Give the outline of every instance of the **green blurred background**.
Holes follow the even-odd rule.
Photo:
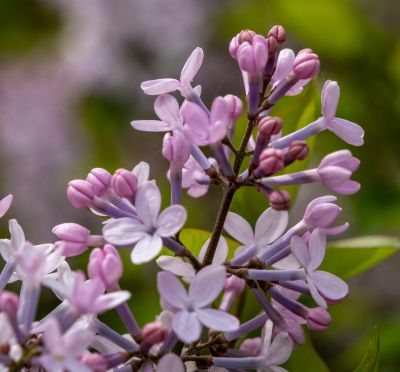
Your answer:
[[[202,84],[204,100],[208,103],[217,95],[232,93],[243,96],[240,73],[226,50],[231,37],[245,27],[264,34],[275,23],[283,24],[287,32],[287,46],[297,50],[310,46],[320,55],[322,66],[318,83],[319,90],[326,79],[338,80],[342,94],[337,115],[363,125],[366,132],[365,146],[351,150],[363,163],[354,177],[362,183],[362,189],[356,196],[340,198],[351,227],[348,236],[384,234],[398,237],[400,229],[400,127],[399,123],[400,101],[400,4],[398,0],[274,0],[266,1],[124,0],[0,0],[0,189],[3,194],[13,192],[16,198],[11,212],[24,227],[28,238],[36,243],[52,240],[51,227],[61,222],[72,221],[84,224],[97,233],[101,227],[97,218],[84,211],[76,211],[65,200],[65,187],[69,179],[83,178],[92,167],[100,166],[112,171],[120,167],[131,168],[141,160],[151,163],[152,174],[164,192],[164,204],[168,202],[167,164],[160,153],[161,135],[134,132],[128,123],[133,119],[153,117],[153,98],[143,95],[139,87],[140,81],[160,77],[176,77],[190,52],[198,45],[205,49],[205,62],[196,82]],[[398,291],[400,258],[394,257],[350,282],[350,296],[343,304],[332,306],[333,324],[329,331],[313,337],[316,347],[333,372],[352,370],[366,350],[368,337],[377,324],[381,335],[381,371],[398,371],[400,364],[400,298]],[[125,275],[122,285],[133,292],[131,304],[141,323],[153,319],[160,307],[154,294],[155,265],[150,264],[139,269],[130,265],[127,258]],[[189,226],[210,229],[215,212],[218,190],[198,200],[185,198],[189,211]],[[344,148],[345,144],[328,132],[318,137],[313,157],[314,162],[332,150]],[[247,216],[252,222],[267,205],[263,199],[241,199],[234,205],[237,211]],[[323,194],[325,189],[313,188],[300,193],[299,207],[310,200],[312,192]],[[4,237],[7,233],[7,225],[4,219],[1,224]],[[115,314],[109,314],[106,320],[114,322]],[[47,302],[42,312],[55,305]],[[82,265],[87,257],[73,265]]]

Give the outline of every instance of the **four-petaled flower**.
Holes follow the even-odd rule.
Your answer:
[[[238,328],[239,322],[235,317],[221,310],[212,309],[211,305],[223,288],[226,276],[225,268],[222,266],[215,266],[211,265],[199,271],[192,281],[188,293],[180,281],[174,275],[169,272],[159,272],[157,279],[157,286],[162,300],[167,307],[174,312],[172,324],[172,329],[181,340],[188,343],[198,340],[201,334],[202,325],[220,331],[225,332],[232,331]]]
[[[301,238],[297,236],[292,237],[291,242],[291,250],[299,262],[304,268],[306,273],[306,277],[312,297],[318,305],[324,308],[327,308],[327,301],[334,302],[341,300],[348,295],[348,286],[343,280],[328,272],[316,270],[321,264],[325,254],[326,244],[326,235],[319,229],[315,229],[311,234],[308,244]]]
[[[191,83],[199,70],[203,61],[204,54],[201,48],[197,47],[191,54],[187,60],[181,72],[180,76],[180,80],[170,78],[166,78],[146,81],[141,83],[141,87],[144,92],[149,95],[158,95],[175,91],[179,90],[184,97],[187,98],[193,94],[193,90]]]
[[[151,260],[158,255],[162,248],[162,238],[172,236],[181,230],[186,220],[187,214],[185,209],[179,205],[172,205],[159,214],[161,205],[161,196],[158,188],[154,183],[146,182],[138,189],[135,200],[135,205],[138,218],[126,218],[112,219],[107,221],[103,229],[104,238],[111,244],[119,246],[125,246],[135,244],[131,254],[131,259],[133,263],[140,264]]]

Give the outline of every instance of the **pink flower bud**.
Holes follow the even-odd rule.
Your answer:
[[[306,142],[301,140],[295,140],[290,143],[288,152],[291,159],[296,160],[303,160],[308,156],[309,152],[309,148]]]
[[[339,215],[342,210],[340,207],[334,204],[330,202],[336,200],[336,198],[332,196],[327,196],[314,199],[307,207],[303,219],[309,226],[314,228],[318,227],[322,227],[322,228],[330,226]]]
[[[260,134],[266,137],[270,137],[279,133],[282,129],[282,119],[278,117],[265,116],[260,119],[258,123],[258,130]]]
[[[154,321],[154,322],[149,323],[144,326],[142,331],[143,339],[143,343],[150,346],[160,343],[164,341],[168,333],[168,330],[166,326],[162,323],[158,321]]]
[[[79,255],[87,249],[89,242],[90,235],[90,231],[84,227],[78,224],[74,223],[64,223],[53,227],[52,232],[61,240],[56,244],[62,248],[62,255],[69,257]]]
[[[280,25],[274,25],[270,30],[268,33],[268,37],[274,37],[278,42],[279,43],[284,43],[286,40],[286,35],[284,27]]]
[[[136,177],[131,171],[121,168],[116,171],[112,177],[111,182],[111,186],[114,191],[118,196],[133,199],[136,194],[138,181]]]
[[[88,267],[88,274],[91,279],[97,277],[101,279],[107,288],[111,288],[115,287],[119,280],[122,275],[123,270],[123,266],[122,261],[115,247],[109,244],[106,244],[103,249],[97,248],[92,251],[90,255]]]
[[[262,338],[258,337],[256,338],[248,339],[244,340],[242,344],[240,346],[240,350],[241,350],[248,354],[248,356],[254,357],[260,355],[261,353],[261,339]]]
[[[242,279],[234,275],[232,275],[225,281],[225,285],[224,287],[225,291],[229,291],[234,293],[237,296],[241,294],[243,290],[245,285],[245,281]]]
[[[253,174],[257,178],[273,174],[281,170],[284,166],[284,155],[282,151],[278,149],[272,148],[266,148],[261,154],[259,160],[259,165],[255,170]]]
[[[89,353],[91,354],[86,354],[82,356],[81,361],[84,364],[88,367],[89,367],[91,371],[96,372],[103,372],[107,371],[108,367],[107,361],[106,360],[101,354],[95,353]]]
[[[238,119],[242,114],[243,110],[243,106],[242,102],[239,97],[238,97],[234,95],[229,94],[223,97],[223,98],[227,104],[228,109],[229,113],[231,119]]]
[[[106,170],[102,168],[95,168],[91,170],[86,179],[87,182],[91,185],[94,192],[96,196],[102,196],[109,189],[111,182],[111,174]]]
[[[239,46],[240,45],[245,42],[251,43],[251,42],[253,38],[257,34],[255,32],[247,29],[245,29],[240,32],[240,33],[233,37],[229,45],[229,51],[231,55],[234,59],[237,59],[237,50]]]
[[[252,38],[251,43],[247,42],[240,44],[237,50],[237,60],[241,69],[251,74],[256,75],[261,72],[264,68],[267,62],[268,58],[268,47],[266,39],[262,35],[257,35]]]
[[[163,144],[162,153],[165,158],[170,162],[171,166],[179,168],[183,168],[184,164],[188,159],[190,155],[191,147],[190,143],[184,134],[180,131],[175,131],[172,133],[166,133],[163,140]]]
[[[310,330],[318,332],[323,331],[325,331],[329,326],[332,320],[332,319],[330,315],[325,309],[318,307],[309,310],[307,316],[307,325]]]
[[[79,208],[83,208],[90,207],[93,203],[95,195],[92,185],[86,181],[77,179],[79,180],[73,180],[68,183],[67,192],[67,197],[70,202],[74,207]]]
[[[293,70],[296,75],[299,79],[310,79],[314,77],[319,71],[320,63],[318,55],[307,49],[299,52],[295,58],[293,66]]]
[[[276,210],[288,210],[290,207],[290,201],[291,203],[290,194],[285,190],[275,190],[270,193],[268,197],[271,208],[275,209]]]
[[[16,316],[19,303],[19,298],[15,293],[7,291],[2,291],[0,294],[0,312],[4,312],[6,314],[11,318],[13,318]]]

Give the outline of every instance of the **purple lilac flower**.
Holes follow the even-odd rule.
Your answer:
[[[188,294],[178,279],[172,274],[168,272],[162,272],[158,274],[157,281],[158,290],[162,299],[174,313],[172,324],[172,329],[181,340],[187,343],[193,342],[199,339],[201,333],[202,325],[220,331],[232,331],[239,327],[239,321],[233,316],[223,311],[212,309],[211,305],[223,288],[226,276],[224,267],[220,266],[210,266],[201,270],[194,278],[191,283]]]
[[[103,229],[104,238],[111,244],[119,246],[123,246],[135,244],[131,254],[131,259],[133,263],[140,264],[151,260],[158,255],[162,247],[162,238],[172,236],[182,228],[186,220],[186,211],[181,205],[173,205],[167,208],[159,215],[161,204],[161,196],[158,187],[154,184],[149,182],[139,187],[136,197],[135,202],[138,218],[124,218],[114,219],[107,221]]]
[[[312,296],[318,305],[324,308],[327,308],[327,301],[336,301],[341,300],[348,295],[348,287],[345,282],[333,274],[323,271],[316,271],[322,262],[325,254],[326,236],[321,230],[315,229],[311,234],[310,239],[307,246],[304,240],[295,235],[291,240],[291,250],[306,271],[306,276],[310,291]]]

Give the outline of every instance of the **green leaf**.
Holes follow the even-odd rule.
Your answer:
[[[380,344],[380,340],[378,331],[377,327],[376,327],[373,335],[369,343],[369,348],[366,354],[357,367],[353,372],[377,372],[379,363]]]
[[[368,236],[344,240],[335,242],[328,247],[324,260],[321,266],[321,270],[325,270],[345,279],[361,274],[391,256],[399,250],[399,240],[391,237],[381,236]]]
[[[319,355],[315,349],[313,344],[309,336],[308,332],[306,332],[306,340],[305,344],[301,346],[297,346],[294,352],[287,363],[283,367],[292,372],[329,372],[329,370],[325,363]]]

